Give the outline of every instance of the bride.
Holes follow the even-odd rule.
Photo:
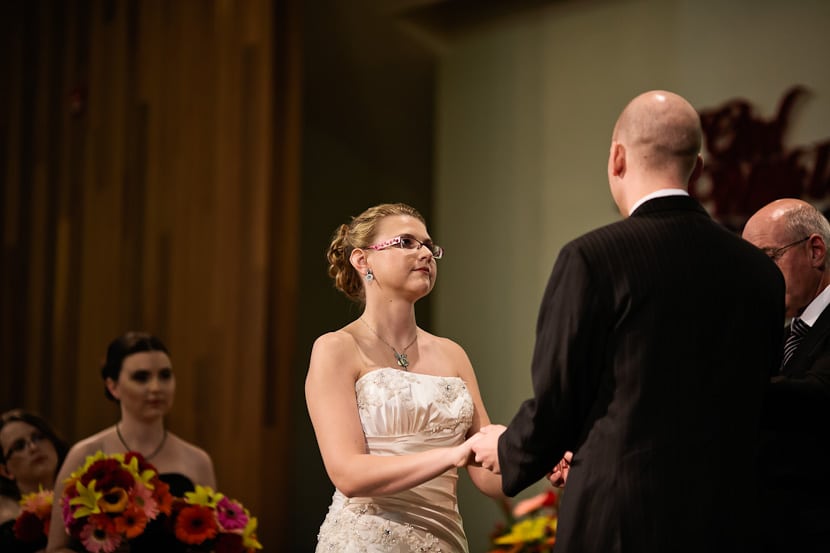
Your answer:
[[[341,329],[319,336],[313,347],[305,386],[307,405],[327,473],[336,487],[331,506],[319,532],[317,551],[359,552],[469,551],[457,504],[457,468],[466,466],[474,484],[485,494],[501,498],[501,478],[482,468],[471,466],[471,446],[480,427],[489,424],[471,364],[463,349],[453,341],[428,333],[417,326],[414,305],[433,289],[443,249],[431,241],[422,215],[406,204],[382,204],[371,208],[336,230],[327,253],[330,275],[341,292],[366,307],[358,318]]]

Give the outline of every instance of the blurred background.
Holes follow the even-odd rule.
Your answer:
[[[607,190],[606,161],[612,125],[628,100],[645,89],[664,88],[680,93],[714,120],[705,158],[712,168],[731,163],[745,173],[725,179],[716,171],[697,193],[715,216],[737,229],[747,215],[774,197],[796,195],[826,206],[830,180],[830,75],[826,70],[830,39],[830,2],[818,0],[143,0],[13,0],[0,4],[0,152],[2,259],[0,302],[0,410],[21,407],[41,413],[72,441],[117,421],[117,409],[104,399],[98,367],[109,341],[127,329],[145,329],[159,335],[171,350],[179,388],[168,426],[206,449],[214,458],[220,490],[243,501],[260,520],[259,534],[266,551],[312,551],[333,490],[323,468],[304,403],[303,383],[312,341],[358,316],[360,310],[335,291],[326,275],[324,253],[334,228],[371,205],[389,200],[410,203],[426,216],[432,237],[447,249],[436,291],[417,305],[420,326],[460,342],[474,363],[491,420],[506,423],[530,392],[529,366],[539,299],[557,252],[570,238],[620,217]],[[477,493],[463,475],[459,502],[473,553],[487,551],[488,535],[502,516],[494,502]],[[735,145],[750,146],[764,155],[748,163],[737,155]],[[796,87],[799,92],[784,114],[785,96]]]

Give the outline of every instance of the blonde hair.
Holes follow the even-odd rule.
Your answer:
[[[329,265],[328,274],[334,281],[335,288],[341,291],[351,300],[362,303],[365,299],[364,287],[360,273],[351,265],[350,256],[354,248],[364,248],[372,244],[379,223],[384,217],[404,215],[414,217],[426,225],[424,218],[414,207],[401,203],[384,203],[369,208],[359,215],[353,218],[349,224],[341,224],[334,232],[326,254]]]

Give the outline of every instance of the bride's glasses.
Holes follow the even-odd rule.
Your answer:
[[[367,247],[367,249],[382,250],[391,247],[396,246],[402,249],[415,250],[425,247],[430,251],[434,259],[441,259],[444,254],[444,249],[429,240],[422,242],[411,236],[398,236],[389,240],[373,245]]]

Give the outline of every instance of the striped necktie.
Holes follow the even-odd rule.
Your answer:
[[[800,344],[810,329],[810,326],[798,318],[794,318],[791,324],[790,333],[785,343],[784,352],[781,368],[782,370],[794,354]]]

